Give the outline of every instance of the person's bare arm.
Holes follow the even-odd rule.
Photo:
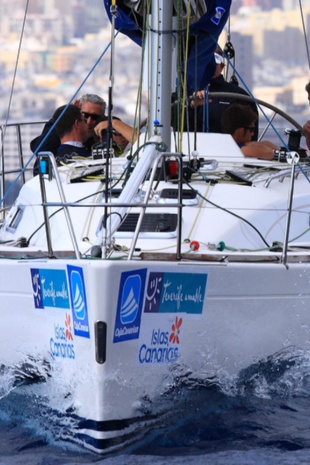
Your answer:
[[[134,143],[137,139],[140,132],[136,129],[120,120],[114,119],[112,121],[112,126],[114,130],[118,132],[130,142]]]
[[[304,124],[303,129],[303,131],[306,139],[306,143],[309,150],[310,148],[310,120],[309,120]]]
[[[241,150],[244,156],[249,157],[254,157],[266,160],[271,160],[274,156],[274,150],[279,150],[279,147],[269,141],[263,141],[259,142],[254,141],[247,143],[241,147]]]
[[[112,128],[116,131],[120,133],[128,142],[132,142],[132,137],[134,143],[137,139],[139,134],[138,130],[120,120],[114,119],[112,119]],[[106,130],[108,126],[108,121],[102,121],[96,125],[95,129],[94,129],[96,134],[100,137],[103,130]]]

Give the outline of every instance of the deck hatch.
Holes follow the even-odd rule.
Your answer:
[[[13,233],[17,230],[19,224],[24,214],[25,209],[25,205],[18,205],[12,207],[10,215],[7,220],[6,232],[7,231]]]
[[[141,226],[140,237],[176,237],[177,219],[177,214],[167,213],[145,213]],[[139,216],[139,213],[129,213],[123,222],[118,229],[116,236],[120,237],[131,237],[135,230]]]
[[[157,199],[157,203],[163,204],[168,203],[177,203],[178,199],[178,189],[172,188],[166,188],[161,191],[159,196]],[[191,189],[183,189],[182,194],[182,201],[183,205],[197,205],[198,203],[197,193],[195,190]]]

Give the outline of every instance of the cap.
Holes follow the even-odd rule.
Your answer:
[[[223,62],[223,57],[217,53],[214,53],[215,60],[216,64],[222,64]]]

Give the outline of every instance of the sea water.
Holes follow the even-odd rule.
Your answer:
[[[112,454],[100,456],[63,440],[66,423],[35,400],[27,386],[13,387],[3,375],[0,387],[0,465],[64,465],[68,464],[141,465],[181,464],[212,465],[296,465],[310,464],[310,359],[305,355],[283,352],[251,366],[239,373],[237,378],[226,378],[225,382],[216,379],[196,380],[188,376],[177,380],[170,390],[159,401],[162,413],[154,423],[145,426],[137,441]],[[154,405],[154,411],[159,407]]]

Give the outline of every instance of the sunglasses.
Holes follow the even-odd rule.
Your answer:
[[[94,121],[96,121],[103,115],[100,115],[93,113],[82,112],[83,117],[87,119],[90,118]]]
[[[251,126],[253,127],[244,127],[245,130],[251,130],[249,131],[254,132],[255,127]]]
[[[83,122],[86,124],[87,124],[87,120],[83,115],[81,119],[78,118],[75,120],[81,123]]]

